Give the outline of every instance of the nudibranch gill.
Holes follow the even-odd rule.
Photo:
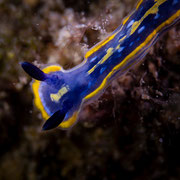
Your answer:
[[[120,26],[108,37],[93,47],[86,53],[84,61],[80,65],[69,70],[64,70],[60,65],[51,65],[41,70],[35,66],[27,62],[20,63],[24,70],[35,80],[32,85],[33,92],[35,97],[35,104],[42,114],[43,118],[47,120],[43,126],[43,130],[48,130],[57,127],[57,126],[61,128],[66,129],[73,126],[76,122],[82,105],[89,102],[93,99],[101,94],[114,78],[123,74],[142,59],[147,53],[150,47],[156,42],[160,35],[180,19],[180,0],[140,0],[135,9],[130,15],[126,17]]]

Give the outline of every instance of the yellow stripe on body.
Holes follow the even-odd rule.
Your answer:
[[[88,71],[88,74],[91,74],[99,64],[103,64],[113,53],[113,49],[115,48],[109,48],[103,58],[95,65]],[[123,41],[126,37],[125,35],[124,37],[122,37],[119,41],[119,43]],[[120,45],[117,45],[116,49],[120,48]]]
[[[130,18],[133,13],[133,12],[125,18],[122,23],[124,26],[126,23]],[[139,8],[143,1],[144,0],[139,0],[136,7],[136,10]]]
[[[144,15],[140,20],[133,23],[130,34],[131,35],[135,32],[142,22],[147,16],[151,14],[155,14],[158,13],[159,9],[159,6],[168,0],[159,0],[157,1],[156,2]]]
[[[137,10],[139,8],[143,1],[144,0],[140,0],[137,5],[136,8]]]
[[[43,118],[46,120],[50,117],[45,110],[43,105],[41,101],[41,99],[39,95],[39,89],[41,81],[35,80],[32,85],[32,87],[34,95],[34,102],[35,106],[39,109],[41,113]],[[68,128],[72,125],[73,125],[77,118],[78,114],[78,112],[75,112],[72,116],[71,118],[70,118],[66,121],[63,122],[58,126],[64,129]],[[60,71],[62,67],[53,65],[47,67],[42,70],[43,72],[48,74],[49,73],[57,71]]]
[[[119,43],[123,41],[126,37],[126,35],[120,39],[119,42]]]
[[[76,121],[78,117],[79,112],[77,111],[75,112],[74,113],[68,120],[61,122],[61,123],[58,127],[65,129],[66,129],[72,126],[72,124],[73,126]]]
[[[119,32],[122,30],[123,26],[121,26],[121,28],[115,33],[109,36],[104,40],[100,42],[89,50],[85,55],[85,60],[86,58],[85,62],[87,59],[87,58],[97,51],[104,46],[115,37],[118,33]],[[129,19],[131,16],[130,14],[129,16],[128,16],[123,20],[122,24],[125,25],[125,24]],[[124,36],[123,38],[125,38]]]
[[[102,59],[100,62],[100,64],[103,64],[113,53],[113,49],[115,48],[109,48],[107,51],[107,53]]]
[[[113,49],[115,48],[109,48],[107,51],[106,55],[94,66],[88,71],[88,74],[91,74],[99,64],[103,64],[113,53]]]
[[[102,47],[105,45],[115,37],[118,32],[115,33],[108,37],[104,40],[99,43],[93,47],[86,53],[85,57],[86,59],[101,48]]]
[[[120,47],[120,44],[118,44],[116,48],[117,51]]]
[[[127,56],[124,59],[120,64],[116,65],[113,69],[104,79],[100,86],[91,93],[84,98],[84,100],[87,100],[97,95],[98,93],[99,92],[105,87],[108,79],[109,78],[121,67],[125,64],[127,60],[131,59],[131,58],[136,55],[135,54],[148,44],[157,33],[158,32],[164,27],[169,25],[170,24],[179,16],[180,16],[180,11],[179,9],[176,13],[167,20],[160,25],[147,37],[143,43],[142,43],[133,51]]]
[[[123,20],[122,24],[125,25],[128,20],[129,20],[130,16],[128,16]]]
[[[128,36],[125,35],[124,37],[119,40],[119,42],[120,43]],[[118,44],[116,48],[116,50],[120,49],[120,44],[119,44]]]
[[[123,25],[118,31],[110,36],[109,36],[104,40],[99,43],[93,47],[86,53],[85,58],[86,59],[101,48],[114,38],[117,34],[123,27]],[[146,13],[142,18],[144,17],[144,19],[140,20],[139,20],[140,22],[137,21],[137,22],[134,23],[134,27],[132,24],[132,30],[131,34],[138,28],[140,24],[145,18],[147,16]],[[148,11],[146,11],[150,14],[147,15],[151,14],[153,13],[153,10],[152,10],[151,9],[155,6],[159,6],[158,7],[165,1],[167,0],[154,0],[157,1],[156,4]],[[132,16],[130,15],[126,17],[122,24],[124,25],[129,19]],[[141,4],[142,4],[143,0],[140,0],[138,4],[137,5],[136,9],[138,9]],[[151,13],[149,12],[150,10],[152,11]],[[158,9],[157,10],[158,12]]]

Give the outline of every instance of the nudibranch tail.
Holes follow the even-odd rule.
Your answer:
[[[25,72],[31,76],[33,78],[37,80],[43,81],[47,79],[47,75],[37,67],[30,63],[26,62],[22,62],[21,65]]]

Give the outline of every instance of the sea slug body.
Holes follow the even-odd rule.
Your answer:
[[[93,47],[86,53],[84,61],[79,66],[66,71],[60,65],[52,65],[48,66],[42,70],[39,69],[35,66],[27,62],[21,63],[22,67],[29,75],[35,79],[32,85],[33,92],[35,97],[35,104],[42,114],[43,118],[47,120],[43,126],[43,130],[46,130],[58,127],[65,129],[72,127],[77,121],[79,112],[80,112],[82,105],[91,101],[101,95],[105,88],[119,75],[123,74],[141,60],[147,53],[149,49],[158,39],[160,35],[180,19],[180,0],[140,0],[135,9],[111,35],[104,40]]]

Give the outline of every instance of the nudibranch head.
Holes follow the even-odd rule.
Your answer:
[[[63,70],[61,66],[56,65],[52,65],[48,66],[41,71],[40,69],[33,65],[27,62],[24,62],[20,64],[25,71],[25,72],[29,74],[31,77],[35,79],[32,84],[32,87],[34,95],[34,102],[36,106],[41,112],[43,118],[47,120],[43,126],[43,130],[48,130],[57,127],[57,126],[63,129],[66,129],[74,125],[77,119],[78,114],[81,104],[81,100],[79,100],[79,96],[76,93],[69,82],[70,82],[67,76],[68,74]]]

